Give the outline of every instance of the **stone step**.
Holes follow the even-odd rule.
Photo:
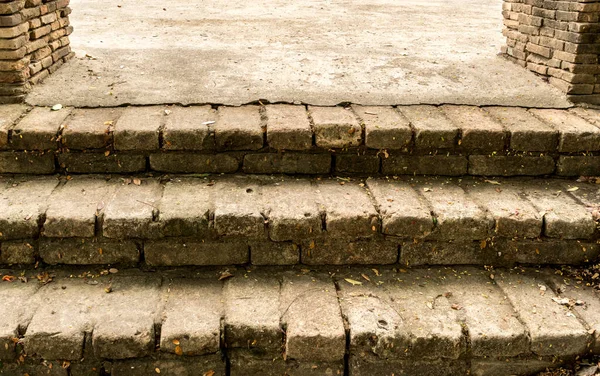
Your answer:
[[[321,107],[297,105],[251,105],[239,107],[211,106],[159,106],[86,109],[66,108],[56,111],[41,107],[31,109],[21,105],[0,107],[0,173],[30,174],[129,173],[152,172],[177,173],[237,173],[266,174],[275,173],[298,174],[422,175],[531,176],[551,175],[566,176],[585,176],[600,175],[600,111],[591,109],[575,108],[568,110],[514,108],[510,107],[438,106]]]
[[[137,270],[38,270],[15,274],[10,270],[2,270],[0,317],[0,373],[12,375],[27,373],[34,375],[210,375],[436,375],[524,375],[555,367],[576,358],[600,353],[600,296],[580,280],[557,274],[553,269],[488,270],[470,267],[417,269],[381,267],[281,271],[276,269],[176,270],[148,273]]]
[[[452,265],[579,264],[597,261],[599,253],[600,186],[597,179],[577,182],[572,180],[515,178],[498,179],[456,178],[297,178],[265,175],[131,177],[89,176],[69,177],[0,177],[0,264],[33,264],[68,265],[117,264],[148,267],[196,265],[295,265],[397,264],[404,265]]]

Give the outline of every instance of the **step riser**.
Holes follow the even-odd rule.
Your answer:
[[[270,174],[275,173],[316,175],[335,174],[381,175],[510,176],[585,176],[600,175],[600,115],[592,110],[526,110],[521,108],[452,106],[355,107],[351,109],[281,105],[268,106],[220,107],[216,110],[208,106],[196,107],[161,106],[97,109],[63,109],[55,112],[37,107],[25,116],[26,106],[4,110],[5,121],[0,126],[0,174],[66,174],[163,172],[168,173],[235,173]]]
[[[158,179],[121,179],[75,178],[61,182],[57,179],[7,180],[0,192],[0,262],[8,264],[32,264],[40,261],[50,264],[117,264],[159,266],[252,264],[258,265],[383,264],[424,265],[473,264],[479,265],[546,264],[580,264],[596,260],[600,251],[600,232],[597,227],[600,193],[599,185],[557,180],[514,181],[413,179],[323,180],[256,177],[202,179],[176,178],[163,182]]]
[[[418,375],[487,375],[528,374],[557,366],[578,356],[597,354],[600,349],[597,338],[599,297],[591,289],[563,286],[563,277],[557,277],[552,269],[517,274],[502,270],[488,271],[466,268],[460,269],[396,270],[382,269],[355,269],[329,274],[325,272],[236,271],[226,280],[218,281],[219,272],[196,272],[192,278],[124,271],[108,276],[74,273],[75,277],[55,277],[51,283],[41,286],[34,279],[28,283],[2,282],[0,295],[7,303],[20,302],[17,306],[0,308],[7,324],[1,330],[3,370],[13,375],[31,369],[31,374],[45,374],[52,362],[52,374],[89,375],[100,375],[103,369],[113,376],[161,374],[186,375],[381,375],[397,374]],[[561,289],[560,296],[585,301],[585,306],[576,306],[571,310],[553,300]],[[27,354],[24,365],[13,364],[22,353]]]

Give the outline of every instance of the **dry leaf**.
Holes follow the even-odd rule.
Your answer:
[[[349,278],[345,278],[345,281],[353,285],[362,285],[362,282],[354,280]]]
[[[484,182],[494,185],[501,185],[501,183],[497,181],[493,180],[484,180]]]
[[[138,178],[134,178],[133,180],[133,184],[137,185],[138,186],[142,185],[141,184],[141,180]]]
[[[361,274],[362,277],[366,280],[370,282],[371,281],[369,277],[365,274]]]
[[[180,341],[176,339],[175,339],[171,341],[173,342],[172,343],[177,346],[180,345]]]
[[[220,281],[223,280],[233,277],[234,275],[227,270],[223,272],[222,272],[219,278]]]
[[[215,375],[215,371],[211,370],[210,370],[206,372],[202,375],[205,376],[213,376]]]
[[[566,190],[569,192],[573,192],[578,190],[580,188],[576,187],[573,187]]]
[[[176,346],[175,349],[175,353],[180,356],[183,355],[183,351],[181,347],[180,346]]]

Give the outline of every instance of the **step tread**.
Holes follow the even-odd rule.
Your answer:
[[[226,270],[228,278],[222,279],[223,270],[142,273],[136,270],[85,272],[65,270],[50,273],[52,281],[42,286],[36,278],[37,271],[26,272],[29,282],[0,282],[0,295],[8,302],[22,301],[17,309],[3,310],[0,357],[7,365],[17,360],[16,341],[30,359],[70,361],[71,366],[106,366],[118,369],[126,364],[159,364],[167,370],[177,364],[185,369],[203,360],[220,375],[224,373],[224,364],[219,355],[225,353],[232,365],[231,374],[243,374],[243,361],[250,361],[260,365],[314,367],[349,367],[352,374],[366,375],[369,370],[380,369],[390,372],[419,369],[421,362],[438,362],[449,370],[438,374],[457,374],[486,362],[496,367],[532,367],[520,361],[538,359],[541,368],[556,366],[562,360],[598,349],[598,341],[592,330],[598,326],[600,298],[597,292],[566,276],[558,278],[554,269],[485,270],[468,267],[401,270],[382,267],[377,269],[355,268],[336,271]],[[584,300],[570,309],[557,299]]]
[[[444,105],[322,107],[298,105],[275,104],[263,106],[251,105],[238,107],[216,106],[156,106],[88,109],[68,108],[56,111],[41,107],[11,106],[2,111],[6,121],[0,133],[0,173],[50,174],[56,172],[79,173],[131,173],[152,171],[171,173],[266,173],[310,174],[413,175],[541,176],[546,175],[575,176],[600,174],[600,113],[593,109],[538,109]]]
[[[251,263],[255,257],[269,263],[266,254],[279,255],[281,263],[330,264],[392,264],[397,262],[413,264],[446,263],[478,263],[487,258],[488,262],[551,263],[578,263],[595,259],[600,251],[598,226],[600,202],[600,186],[591,182],[577,182],[554,179],[452,179],[448,178],[360,179],[338,178],[322,179],[263,176],[235,175],[231,176],[134,178],[77,176],[67,178],[47,177],[3,177],[0,189],[0,260],[4,263],[35,263],[35,256],[50,264],[138,263],[142,245],[147,263],[154,265],[221,265]],[[455,256],[453,260],[443,261],[443,253]],[[438,252],[426,251],[427,247],[436,248]]]

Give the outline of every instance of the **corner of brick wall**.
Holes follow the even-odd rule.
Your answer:
[[[65,62],[73,56],[69,44],[69,36],[73,29],[70,25],[68,16],[72,10],[68,7],[70,0],[0,0],[0,103],[15,103],[23,101],[32,84],[38,83],[55,71]]]
[[[507,44],[502,47],[502,52],[514,62],[548,78],[549,82],[568,94],[570,99],[576,102],[586,102],[600,104],[600,66],[598,57],[600,53],[600,0],[504,0],[503,6],[504,26],[503,34],[507,39]]]

